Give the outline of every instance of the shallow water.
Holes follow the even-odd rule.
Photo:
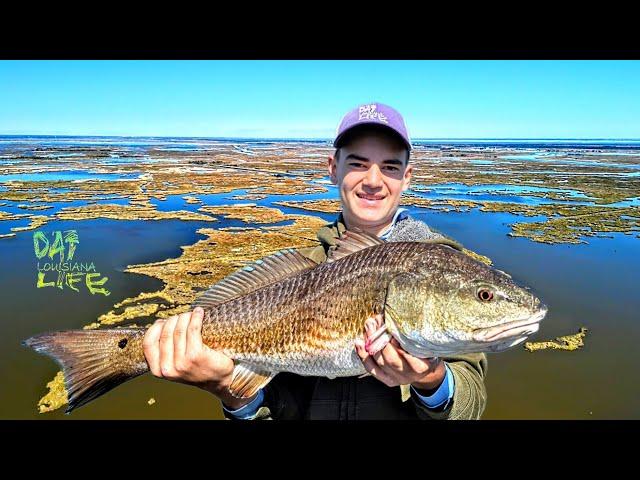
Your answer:
[[[598,156],[616,156],[621,157],[630,156],[637,156],[639,152],[633,150],[628,152],[581,152],[578,158],[571,158],[567,156],[567,152],[543,152],[539,151],[530,154],[514,155],[505,155],[500,157],[500,159],[509,160],[523,160],[527,162],[542,163],[551,165],[566,166],[570,167],[572,166],[601,167],[636,170],[640,168],[640,164],[626,163],[616,163],[603,161],[597,158]],[[490,165],[498,162],[476,161],[472,160],[472,163],[485,164]],[[620,175],[626,175],[623,173],[607,172]],[[548,173],[558,173],[553,171],[545,171]],[[628,172],[625,174],[633,174],[637,172]],[[589,159],[592,155],[596,158]]]
[[[0,210],[16,214],[25,213],[39,215],[50,216],[65,208],[68,208],[84,206],[91,204],[107,204],[128,205],[131,201],[127,198],[111,198],[107,199],[94,201],[95,200],[76,200],[65,202],[48,202],[45,204],[53,207],[45,210],[33,210],[25,208],[19,208],[18,205],[41,205],[45,203],[41,202],[33,202],[17,201],[3,200],[7,203],[0,208]],[[2,222],[13,226],[15,226],[10,222]]]
[[[491,201],[515,203],[530,205],[539,205],[555,203],[569,203],[575,205],[592,205],[594,202],[578,202],[574,201],[566,202],[546,199],[542,197],[528,195],[532,193],[540,194],[553,193],[560,193],[572,199],[582,199],[589,200],[588,196],[574,190],[528,186],[522,186],[498,184],[481,184],[471,186],[455,183],[427,185],[412,188],[411,191],[421,197],[436,200],[444,199],[478,201]]]
[[[630,373],[640,360],[640,324],[637,320],[640,303],[637,287],[640,280],[640,240],[634,235],[612,234],[610,238],[587,238],[588,245],[549,245],[507,236],[511,224],[518,221],[540,221],[543,217],[522,217],[508,213],[486,213],[473,209],[461,212],[446,212],[409,206],[411,214],[463,243],[465,247],[492,258],[495,266],[510,273],[516,280],[531,286],[549,307],[549,314],[531,340],[538,341],[575,333],[583,326],[589,328],[584,348],[571,352],[550,350],[530,353],[520,347],[489,356],[489,368],[486,382],[489,398],[485,419],[624,419],[640,419],[640,385]],[[5,311],[0,326],[0,418],[65,418],[61,410],[42,415],[37,413],[37,402],[46,392],[45,386],[58,369],[54,362],[20,345],[20,341],[36,333],[50,330],[82,328],[122,299],[162,288],[159,279],[123,272],[127,265],[177,258],[181,252],[180,246],[192,244],[204,237],[195,233],[199,227],[214,228],[248,226],[245,222],[216,215],[217,223],[173,220],[143,221],[106,220],[54,221],[37,230],[46,231],[76,229],[80,240],[76,258],[95,262],[96,270],[108,277],[109,297],[51,287],[36,289],[37,263],[33,249],[33,231],[18,232],[16,237],[0,239],[3,262],[0,272],[0,297]],[[67,417],[75,419],[96,418],[221,418],[220,405],[210,394],[184,385],[167,382],[146,375],[125,384]],[[204,204],[187,204],[181,195],[169,195],[166,200],[151,199],[160,211],[186,210],[195,212],[203,205],[254,204],[277,208],[286,213],[313,215],[331,221],[337,215],[274,205],[274,201],[338,199],[338,193],[334,185],[327,185],[328,192],[305,195],[271,195],[259,200],[234,200],[232,196],[252,193],[242,189],[220,194],[196,195]],[[432,199],[488,200],[535,204],[560,202],[525,195],[534,192],[557,192],[553,189],[496,184],[468,186],[454,183],[425,186],[419,194]],[[85,205],[86,201],[56,202],[50,210],[32,211],[16,208],[20,202],[5,201],[2,211],[50,216],[62,207]],[[119,148],[163,145],[160,140],[117,139]],[[29,220],[0,221],[0,234],[9,232],[10,227],[28,225]],[[556,190],[568,194],[577,205],[587,197],[576,191]],[[270,143],[245,142],[241,148],[262,148]],[[128,199],[100,200],[100,203],[128,204]],[[194,145],[184,142],[166,148],[189,149]],[[157,402],[151,406],[146,403],[152,396]],[[96,175],[76,170],[94,179]],[[627,200],[637,206],[638,198]],[[66,140],[71,147],[80,143]]]
[[[113,174],[97,173],[75,170],[67,171],[43,172],[35,173],[13,174],[8,174],[0,175],[0,182],[15,181],[54,181],[93,180],[100,180],[115,181],[125,179],[137,178],[139,174]]]
[[[489,354],[489,368],[486,382],[489,395],[488,408],[483,418],[492,419],[515,418],[549,419],[606,418],[640,418],[640,403],[635,400],[640,394],[640,383],[633,380],[631,371],[640,359],[637,346],[640,336],[640,324],[637,320],[640,302],[637,290],[640,274],[637,267],[640,256],[640,241],[633,236],[615,234],[613,239],[590,239],[587,245],[548,245],[505,236],[508,229],[505,224],[518,220],[517,216],[502,213],[489,216],[474,211],[459,213],[428,212],[417,216],[462,242],[466,247],[491,258],[497,268],[507,271],[517,280],[531,287],[549,307],[549,312],[538,333],[531,337],[532,342],[575,333],[583,326],[589,329],[584,348],[573,352],[559,351],[540,351],[532,353],[518,347],[501,353]]]

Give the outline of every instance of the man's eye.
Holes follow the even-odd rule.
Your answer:
[[[363,166],[363,164],[355,162],[352,162],[348,164],[351,166],[359,167]]]
[[[398,171],[399,169],[398,167],[394,166],[386,166],[385,168],[390,171]]]

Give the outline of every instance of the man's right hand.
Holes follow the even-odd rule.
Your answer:
[[[144,354],[152,374],[157,377],[181,383],[193,385],[210,392],[217,396],[228,409],[235,410],[249,403],[254,397],[243,399],[233,397],[228,389],[231,382],[234,366],[233,360],[225,355],[206,346],[202,341],[201,331],[204,312],[202,308],[198,307],[191,312],[187,312],[164,319],[157,320],[147,331],[143,340]]]

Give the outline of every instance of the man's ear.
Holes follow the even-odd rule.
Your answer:
[[[330,178],[330,179],[332,183],[337,185],[338,181],[337,180],[337,162],[334,156],[330,155],[328,158],[328,162],[327,165]]]
[[[408,165],[404,173],[402,191],[406,191],[409,188],[412,176],[413,165]]]

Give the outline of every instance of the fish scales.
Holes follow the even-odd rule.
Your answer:
[[[205,309],[205,319],[203,323],[203,339],[205,343],[234,358],[296,373],[340,373],[335,369],[353,367],[354,359],[350,353],[345,366],[345,348],[351,353],[356,337],[362,334],[364,321],[372,314],[381,312],[386,291],[385,280],[390,275],[407,269],[411,262],[411,244],[395,243],[363,250],[331,263],[324,263],[311,270],[265,287],[239,298]],[[355,363],[359,372],[363,367]]]

